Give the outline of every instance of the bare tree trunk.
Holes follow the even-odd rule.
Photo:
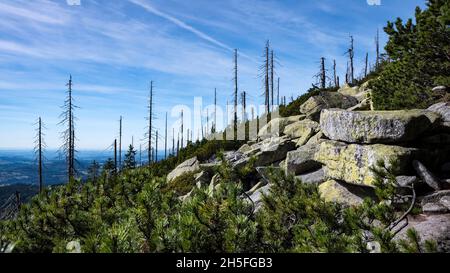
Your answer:
[[[380,68],[379,67],[380,53],[379,34],[379,29],[377,29],[377,34],[375,38],[376,54],[376,69]]]
[[[118,170],[117,161],[117,139],[115,139],[114,142],[114,164],[115,172],[116,174]]]
[[[234,131],[234,140],[237,140],[237,120],[238,122],[237,115],[238,95],[238,75],[237,56],[237,49],[235,49],[234,60]]]
[[[351,43],[349,51],[350,63],[350,83],[354,83],[354,41],[353,36],[350,36],[351,40]]]
[[[38,145],[37,149],[38,153],[38,165],[39,185],[39,193],[42,194],[43,192],[43,176],[42,172],[43,168],[43,155],[42,151],[43,147],[42,132],[42,124],[41,117],[39,117],[38,124]]]
[[[367,77],[368,71],[368,52],[366,53],[365,64],[364,77]]]
[[[320,80],[321,88],[324,89],[326,88],[326,78],[325,63],[325,59],[323,56],[321,59],[321,65]]]
[[[333,74],[335,87],[339,87],[338,81],[337,79],[336,64],[336,60],[333,60]]]
[[[175,155],[175,132],[173,127],[172,142],[173,142],[172,145],[172,154]]]
[[[217,128],[217,92],[215,87],[214,94],[214,124],[213,133],[215,133],[217,129],[216,126]]]
[[[119,127],[119,145],[118,150],[119,148],[118,157],[119,170],[122,169],[122,116],[120,116]]]
[[[149,118],[148,137],[148,159],[149,165],[152,161],[152,118],[153,112],[152,114],[153,98],[153,81],[151,81],[150,89],[149,104]]]
[[[165,151],[164,156],[165,154],[164,158],[167,159],[167,115],[168,115],[166,111],[165,120]]]
[[[180,147],[183,148],[184,142],[184,123],[183,110],[181,110],[181,140]]]
[[[271,50],[270,61],[270,78],[271,84],[270,82],[271,92],[271,100],[272,110],[273,112],[274,100],[274,52],[275,51]]]
[[[270,113],[269,90],[269,41],[267,41],[265,51],[265,99],[266,113],[268,114]]]
[[[278,77],[277,80],[277,104],[279,107],[280,103],[280,92],[279,94],[280,88],[279,90],[280,86],[280,77]]]
[[[158,129],[156,132],[156,136],[155,143],[156,141],[155,146],[155,162],[158,162],[158,136],[159,138],[158,133]]]

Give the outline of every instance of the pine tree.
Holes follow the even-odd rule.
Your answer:
[[[136,162],[135,158],[136,156],[136,152],[133,146],[134,145],[129,145],[129,147],[127,152],[125,155],[124,165],[124,169],[134,169],[136,166]]]
[[[383,69],[378,77],[369,84],[373,90],[372,95],[375,108],[380,110],[399,109],[425,108],[437,101],[448,101],[448,95],[434,95],[431,89],[438,85],[450,86],[450,34],[448,14],[448,1],[440,0],[427,1],[427,9],[423,10],[416,8],[415,23],[409,18],[405,23],[399,18],[394,22],[389,22],[384,29],[389,38],[388,42],[385,48],[390,61],[382,64]]]
[[[89,167],[88,168],[88,179],[93,182],[97,182],[99,175],[100,168],[100,164],[95,160],[93,160],[93,161]]]

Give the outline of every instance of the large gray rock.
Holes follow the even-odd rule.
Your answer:
[[[238,169],[244,167],[250,161],[253,156],[255,160],[253,164],[256,168],[256,166],[268,166],[272,164],[280,161],[285,158],[287,153],[295,149],[295,143],[289,139],[285,137],[272,137],[274,138],[267,139],[261,142],[255,144],[251,146],[251,150],[242,154],[236,155],[233,160],[229,160],[232,166]]]
[[[173,170],[168,174],[167,179],[169,182],[178,177],[184,174],[191,172],[196,172],[200,170],[200,165],[198,160],[196,156],[187,160],[179,165]]]
[[[446,213],[450,212],[450,190],[442,190],[444,191],[439,191],[429,195],[423,197],[421,203],[423,210],[423,212],[428,213]]]
[[[286,174],[287,175],[291,174],[295,175],[302,174],[309,171],[319,168],[321,164],[315,160],[315,155],[318,149],[318,145],[311,144],[309,145],[305,145],[301,147],[296,150],[287,153],[285,162],[283,168]]]
[[[326,181],[325,173],[322,167],[320,169],[307,173],[302,174],[295,177],[295,178],[300,180],[302,183],[311,184],[320,184]]]
[[[272,185],[268,184],[264,186],[255,191],[251,196],[250,194],[250,199],[251,199],[254,205],[255,212],[256,212],[261,209],[263,201],[263,199],[262,201],[263,195],[269,195],[271,186]]]
[[[425,167],[420,161],[414,160],[413,162],[413,166],[420,178],[427,184],[432,188],[435,190],[441,190],[445,188],[444,183],[441,182],[439,178],[438,178]]]
[[[351,96],[344,95],[340,93],[336,92],[321,92],[319,95],[309,98],[305,103],[300,106],[300,112],[306,115],[310,119],[315,120],[313,121],[318,121],[320,117],[320,113],[323,109],[334,108],[347,109],[358,104],[359,102],[357,99]]]
[[[438,251],[446,253],[450,252],[450,214],[426,215],[421,214],[415,217],[409,217],[408,225],[397,234],[394,240],[407,239],[407,235],[406,234],[408,229],[412,228],[416,230],[421,238],[421,245],[423,249],[426,240],[431,240],[437,243]]]
[[[321,196],[325,201],[330,202],[334,202],[339,203],[346,206],[357,206],[362,204],[365,198],[375,198],[373,189],[368,187],[362,187],[353,185],[343,182],[333,180],[329,180],[319,185],[319,192]]]
[[[411,110],[389,111],[349,111],[338,109],[326,109],[321,112],[320,124],[322,132],[330,139],[352,143],[396,143],[414,140],[433,125],[439,118],[436,114],[426,110]]]
[[[440,115],[441,119],[440,120],[440,125],[444,127],[445,129],[450,131],[450,102],[441,102],[443,103],[439,103],[435,104],[428,108],[428,110],[429,110],[436,113]]]
[[[393,146],[381,144],[364,145],[354,144],[348,144],[341,142],[330,140],[324,140],[320,143],[318,152],[316,153],[315,160],[323,164],[326,176],[329,178],[356,184],[373,185],[375,178],[371,168],[376,167],[378,161],[383,161],[389,167],[391,160],[398,160],[399,164],[400,174],[406,174],[411,165],[411,163],[419,154],[419,150],[414,148],[407,148],[399,146]]]
[[[258,137],[263,140],[266,139],[280,136],[286,126],[295,122],[297,122],[305,118],[305,115],[297,115],[299,116],[281,117],[272,119],[272,120],[265,125],[259,130]]]
[[[308,119],[304,119],[306,120],[299,121],[291,124],[285,127],[283,134],[292,139],[298,139],[297,142],[297,146],[301,146],[305,144],[308,140],[316,134],[319,130],[320,125],[316,122]]]

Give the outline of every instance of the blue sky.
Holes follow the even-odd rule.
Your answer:
[[[58,123],[69,74],[73,76],[76,105],[78,149],[106,149],[117,135],[119,115],[124,117],[124,143],[130,143],[133,135],[136,144],[143,138],[146,124],[148,87],[151,79],[155,82],[155,99],[156,127],[163,131],[165,111],[169,111],[169,127],[177,120],[178,116],[171,116],[171,110],[176,105],[192,106],[194,96],[203,96],[203,106],[213,103],[213,90],[217,87],[219,103],[223,105],[232,98],[233,48],[239,49],[239,89],[248,91],[250,103],[261,104],[262,85],[258,70],[265,41],[269,39],[279,62],[277,74],[281,79],[280,94],[288,97],[299,95],[309,88],[318,69],[320,56],[326,57],[328,66],[336,58],[341,79],[345,73],[346,58],[343,54],[347,48],[350,34],[355,37],[356,71],[361,72],[366,51],[374,61],[374,38],[377,27],[381,30],[388,20],[413,17],[415,5],[424,6],[424,0],[381,0],[381,6],[368,5],[366,0],[288,0],[284,1],[266,0],[226,0],[222,1],[200,0],[185,1],[177,0],[82,0],[79,6],[68,5],[66,0],[22,0],[12,1],[0,0],[0,148],[29,148],[33,146],[34,122],[40,115],[46,124],[46,143],[51,148],[60,147],[59,133],[63,128]],[[383,45],[387,39],[381,31]]]

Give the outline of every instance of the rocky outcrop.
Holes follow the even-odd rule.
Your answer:
[[[323,183],[326,179],[324,170],[325,169],[321,168],[320,169],[306,173],[296,176],[294,177],[299,180],[303,183],[310,184],[319,184]]]
[[[450,190],[444,190],[442,191],[438,191],[430,195],[425,196],[423,197],[421,202],[422,208],[424,213],[446,213],[450,212]]]
[[[433,112],[439,114],[441,118],[440,119],[440,125],[445,129],[448,131],[450,131],[450,102],[441,102],[443,103],[439,103],[435,104],[428,108],[428,110]]]
[[[348,184],[344,182],[340,182],[333,180],[329,180],[319,185],[319,192],[322,198],[326,201],[339,203],[343,205],[350,206],[356,206],[362,204],[365,198],[374,198],[373,190],[367,187],[366,188],[360,187],[353,185]]]
[[[314,144],[305,145],[296,150],[287,153],[283,168],[287,175],[291,174],[295,175],[304,173],[321,167],[321,164],[315,160],[315,156],[318,150],[318,146]]]
[[[372,185],[374,180],[374,175],[371,170],[371,167],[376,167],[377,161],[383,161],[388,167],[391,160],[398,160],[400,164],[400,169],[405,172],[410,167],[411,163],[419,149],[411,148],[407,148],[399,146],[391,146],[380,144],[367,145],[355,144],[350,144],[329,140],[324,140],[320,145],[315,157],[316,160],[324,165],[325,172],[326,176],[333,179],[345,181],[351,183],[368,185]]]
[[[260,188],[253,193],[250,197],[251,201],[252,200],[254,207],[254,211],[256,212],[261,209],[263,200],[262,201],[263,195],[268,195],[270,192],[271,185],[269,184]]]
[[[292,139],[297,139],[296,144],[298,145],[296,146],[301,146],[305,144],[308,140],[318,132],[320,127],[319,123],[312,121],[308,119],[304,119],[306,120],[299,121],[289,125],[284,129],[283,134]]]
[[[428,130],[438,120],[439,116],[430,111],[422,110],[383,111],[369,111],[355,112],[337,109],[326,109],[321,112],[320,124],[322,132],[330,139],[352,143],[395,143],[411,141],[417,138],[424,132]]]
[[[258,137],[262,140],[263,140],[274,137],[280,136],[284,129],[288,125],[299,121],[305,118],[305,115],[299,115],[297,116],[286,117],[284,118],[282,117],[273,119],[265,125],[259,130]]]
[[[321,92],[319,95],[309,98],[305,103],[300,106],[300,112],[305,115],[310,119],[317,121],[320,119],[320,114],[323,109],[336,108],[347,109],[358,104],[359,102],[357,99],[351,96],[347,96],[337,92]]]
[[[254,158],[253,166],[267,166],[282,160],[285,158],[287,153],[295,149],[295,143],[288,138],[284,137],[272,137],[274,138],[267,139],[259,143],[250,146],[250,150],[242,154],[240,153],[234,153],[234,158],[228,160],[235,168],[240,168],[244,167],[248,163],[249,163],[252,157]]]
[[[450,252],[450,214],[439,214],[437,215],[420,215],[413,217],[409,217],[408,225],[398,233],[394,239],[396,240],[407,239],[407,230],[412,229],[416,230],[419,235],[421,239],[421,247],[424,248],[425,240],[430,240],[436,242],[438,251],[446,253]]]
[[[169,182],[178,177],[186,173],[192,172],[196,172],[200,170],[200,165],[198,160],[196,156],[187,160],[179,165],[172,171],[168,174],[167,179]]]
[[[439,178],[438,178],[425,167],[420,161],[414,160],[413,162],[413,166],[420,178],[433,189],[438,191],[439,190],[444,189],[444,183],[441,182]]]

